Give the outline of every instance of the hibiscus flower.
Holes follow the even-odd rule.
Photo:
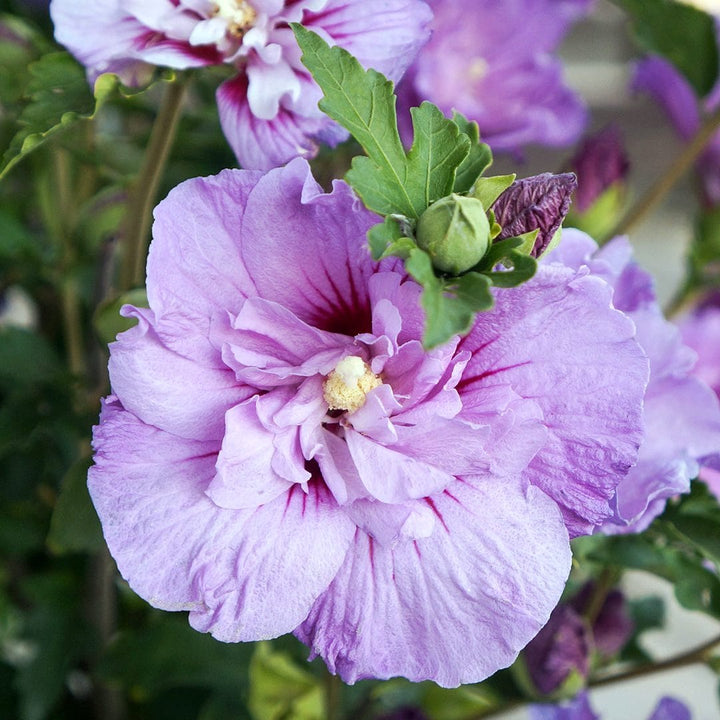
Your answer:
[[[371,261],[365,232],[379,219],[339,180],[324,194],[302,159],[265,174],[234,170],[182,183],[158,206],[147,270],[148,309],[126,307],[124,313],[139,322],[111,345],[111,392],[94,435],[95,461],[88,483],[110,549],[130,587],[159,609],[188,610],[191,625],[224,641],[252,641],[293,632],[345,680],[399,676],[451,686],[479,681],[510,663],[544,624],[561,596],[570,566],[570,537],[587,533],[612,515],[611,501],[617,485],[636,460],[648,367],[630,319],[611,306],[612,288],[603,280],[558,262],[542,263],[534,279],[516,289],[497,289],[495,309],[479,314],[471,332],[428,352],[421,346],[424,318],[419,301],[421,290],[396,259]]]
[[[116,73],[126,84],[137,85],[148,79],[153,65],[182,69],[227,64],[238,72],[218,87],[217,100],[221,125],[228,141],[243,168],[267,170],[298,156],[313,157],[320,141],[335,145],[349,135],[316,107],[322,93],[300,61],[300,52],[289,23],[301,22],[332,44],[339,44],[358,58],[363,65],[376,69],[395,81],[399,79],[427,38],[431,11],[422,0],[52,0],[50,7],[56,38],[84,64],[91,84],[102,72]]]

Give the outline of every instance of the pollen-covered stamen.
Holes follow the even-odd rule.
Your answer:
[[[323,396],[330,410],[342,410],[351,413],[363,406],[366,400],[366,395],[374,388],[382,384],[382,380],[372,372],[369,366],[359,356],[347,356],[340,361],[335,368],[327,377],[323,384]]]
[[[250,3],[245,0],[213,0],[215,8],[213,15],[222,17],[228,22],[228,33],[235,37],[242,37],[247,30],[251,28],[257,16],[256,10]]]

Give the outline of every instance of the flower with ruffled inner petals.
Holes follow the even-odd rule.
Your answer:
[[[363,63],[398,81],[428,36],[429,8],[422,0],[52,0],[50,8],[57,40],[68,48],[85,66],[91,83],[103,72],[115,72],[126,84],[133,85],[146,81],[154,64],[178,69],[225,64],[233,65],[239,73],[221,84],[216,94],[222,128],[242,167],[267,170],[298,156],[312,157],[317,151],[319,141],[333,145],[347,138],[347,133],[316,107],[322,93],[300,61],[300,52],[289,24],[296,21],[348,50]]]
[[[235,170],[181,184],[157,207],[146,280],[150,309],[125,308],[139,323],[111,345],[110,373],[113,395],[106,400],[94,438],[95,460],[88,484],[118,568],[135,590],[158,608],[189,611],[192,626],[225,641],[259,640],[293,632],[346,681],[398,675],[448,686],[478,681],[509,664],[546,621],[563,590],[570,563],[569,537],[591,531],[611,515],[614,489],[636,459],[647,365],[630,320],[611,306],[612,288],[602,280],[559,263],[542,264],[534,279],[517,289],[498,290],[494,310],[480,314],[470,333],[427,352],[422,345],[424,318],[419,301],[421,290],[396,259],[372,262],[365,233],[377,220],[342,181],[324,194],[301,159],[266,174]]]

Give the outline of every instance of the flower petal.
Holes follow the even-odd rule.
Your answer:
[[[566,530],[556,504],[535,487],[522,491],[518,484],[486,482],[480,489],[456,482],[451,491],[427,501],[438,518],[432,536],[383,548],[359,530],[345,562],[328,590],[320,597],[296,635],[310,646],[313,655],[322,655],[329,668],[350,683],[366,677],[387,678],[400,675],[414,681],[431,679],[445,688],[479,681],[510,663],[547,620],[562,591],[571,562]]]
[[[509,384],[519,396],[532,399],[542,411],[548,435],[545,445],[536,453],[525,474],[528,480],[544,490],[562,506],[571,536],[587,533],[612,514],[609,502],[620,479],[636,461],[642,434],[642,405],[648,374],[647,359],[634,338],[635,326],[628,318],[611,307],[612,288],[601,280],[555,264],[541,265],[535,278],[521,287],[497,292],[495,309],[484,314],[460,347],[474,353],[457,388],[462,396],[484,392],[497,385]]]
[[[267,639],[292,631],[304,620],[316,598],[325,590],[336,574],[351,544],[355,525],[338,507],[322,482],[312,482],[306,495],[297,484],[286,494],[244,516],[240,527],[232,527],[232,515],[222,516],[223,523],[212,531],[223,537],[223,542],[216,542],[213,551],[198,559],[194,565],[195,579],[202,591],[206,607],[190,612],[190,623],[195,629],[211,633],[218,640],[233,642]]]
[[[226,138],[242,167],[246,169],[266,171],[283,164],[296,157],[313,158],[317,152],[318,146],[314,139],[329,125],[335,124],[324,116],[307,118],[281,106],[276,116],[267,120],[256,117],[250,108],[248,97],[248,83],[246,75],[239,75],[222,83],[217,90],[216,96],[221,125]]]
[[[126,409],[148,424],[183,437],[199,440],[216,440],[218,444],[223,435],[225,411],[245,399],[255,391],[240,384],[231,370],[201,363],[198,358],[191,359],[179,354],[165,345],[155,330],[151,311],[138,311],[127,305],[126,315],[138,317],[139,322],[137,326],[119,335],[118,340],[110,345],[109,371],[112,388]]]
[[[208,319],[215,315],[224,315],[228,312],[237,313],[246,297],[257,294],[241,260],[241,227],[246,199],[260,177],[260,173],[226,170],[213,177],[191,179],[174,188],[156,208],[152,242],[149,250],[147,288],[150,305],[158,315],[174,310],[195,314]]]
[[[243,245],[243,260],[255,283],[260,297],[279,303],[296,314],[301,320],[319,329],[352,335],[371,330],[370,310],[367,286],[373,267],[367,246],[366,233],[378,217],[364,209],[350,188],[344,184],[336,183],[331,194],[323,194],[313,178],[307,163],[299,159],[278,170],[263,177],[249,197],[243,222],[243,233],[249,237],[263,237],[263,242]]]
[[[321,484],[311,483],[307,495],[296,485],[295,490],[255,510],[229,510],[216,506],[204,492],[214,473],[215,452],[212,444],[188,441],[145,425],[111,399],[105,406],[101,425],[95,429],[96,465],[90,470],[89,488],[103,526],[108,545],[130,587],[155,606],[167,610],[191,609],[190,624],[225,641],[246,641],[270,638],[291,631],[305,618],[313,602],[333,579],[351,542],[355,526],[339,509]]]

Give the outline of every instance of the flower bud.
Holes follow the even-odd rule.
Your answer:
[[[453,194],[435,202],[421,216],[418,222],[416,235],[418,246],[429,254],[436,269],[454,275],[464,272],[478,263],[487,251],[490,243],[490,226],[482,203],[474,198]]]

